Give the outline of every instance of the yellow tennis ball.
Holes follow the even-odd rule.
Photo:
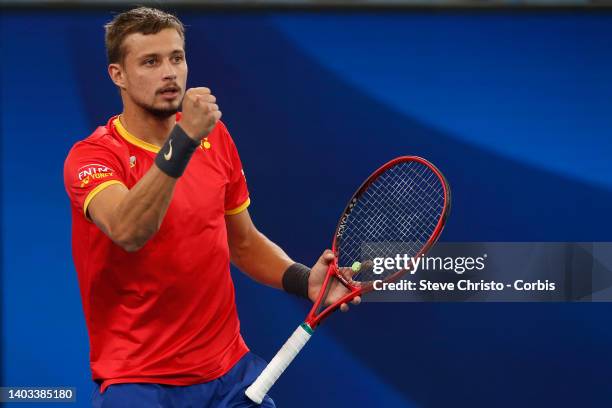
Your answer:
[[[358,272],[359,271],[361,267],[361,263],[359,261],[355,261],[352,266],[351,268],[354,272]]]

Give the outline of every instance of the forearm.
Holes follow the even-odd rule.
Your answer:
[[[116,207],[109,231],[111,239],[128,251],[135,251],[144,245],[159,229],[171,201],[177,179],[170,177],[161,171],[157,166],[153,165],[143,177],[123,198]]]
[[[182,175],[201,140],[213,130],[222,115],[209,88],[193,88],[187,91],[183,99],[183,113],[181,123],[174,126],[164,145],[156,157],[155,163],[131,190],[119,185],[109,186],[94,197],[86,210],[90,217],[102,231],[116,243],[128,251],[137,251],[159,230],[172,198],[177,179]]]
[[[283,274],[294,261],[278,246],[253,227],[248,239],[238,245],[231,246],[231,260],[238,268],[258,282],[277,288],[282,289],[282,282]]]

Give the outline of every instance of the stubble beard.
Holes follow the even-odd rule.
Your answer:
[[[180,110],[182,103],[182,97],[181,102],[175,106],[171,106],[164,108],[158,108],[151,104],[147,104],[139,101],[134,102],[141,108],[156,118],[161,120],[166,119],[174,115]]]

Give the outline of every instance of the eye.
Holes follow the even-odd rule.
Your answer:
[[[184,56],[182,55],[177,55],[173,57],[173,61],[176,63],[179,63],[183,61],[184,60]]]
[[[154,58],[148,58],[144,60],[144,65],[150,66],[154,66],[156,62],[156,59]]]

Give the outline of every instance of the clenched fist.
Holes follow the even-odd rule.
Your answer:
[[[182,116],[179,125],[187,134],[191,138],[199,142],[211,132],[222,115],[216,102],[216,97],[212,94],[210,89],[205,87],[200,87],[196,88],[191,88],[186,91],[182,104]]]

